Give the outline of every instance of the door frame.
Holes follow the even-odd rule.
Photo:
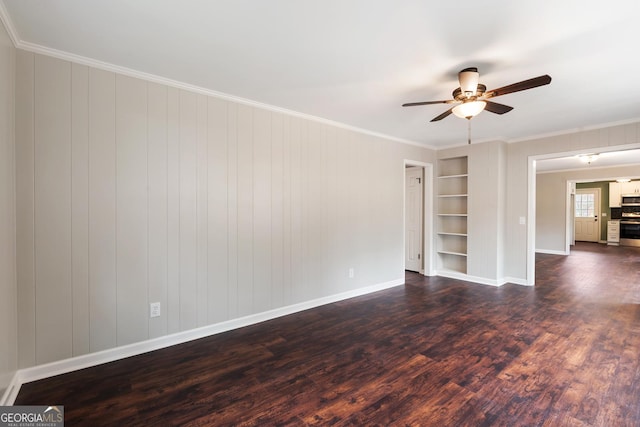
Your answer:
[[[561,157],[565,157],[597,151],[598,153],[621,151],[640,148],[640,144],[625,144],[600,147],[598,146],[587,149],[578,149],[564,152],[562,151],[539,154],[532,154],[527,157],[527,214],[529,219],[526,234],[526,277],[523,284],[531,286],[535,286],[535,261],[536,251],[535,247],[536,223],[536,160],[549,159]],[[565,244],[568,256],[570,252],[570,247],[569,243],[573,237],[566,230],[566,235]],[[570,206],[571,191],[568,183],[567,188],[567,205]],[[566,212],[566,216],[570,216],[569,207]],[[597,178],[602,181],[607,180],[607,178]],[[569,228],[569,218],[567,218],[567,228]],[[572,182],[581,182],[579,179]],[[613,167],[622,165],[610,165]],[[617,178],[613,177],[610,179],[614,180]]]
[[[596,215],[597,229],[597,238],[596,243],[602,242],[601,235],[601,227],[602,205],[602,193],[600,188],[591,188],[597,195],[597,199],[598,203],[594,210]],[[571,216],[571,227],[573,227],[573,240],[575,244],[575,212],[572,208],[572,212],[567,212],[567,215]],[[581,181],[574,181],[574,188],[575,188],[575,184]],[[580,190],[576,188],[574,195]],[[585,182],[593,182],[591,179]]]
[[[406,217],[405,207],[406,201],[406,188],[405,169],[409,166],[422,167],[424,180],[423,193],[423,223],[422,238],[423,268],[420,274],[427,276],[435,276],[434,250],[433,223],[433,164],[414,160],[404,159],[402,167],[402,186],[403,190],[402,209],[402,256],[403,278],[405,265],[406,253],[405,255]]]

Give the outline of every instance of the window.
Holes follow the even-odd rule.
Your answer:
[[[575,194],[575,217],[594,217],[595,215],[594,194]]]

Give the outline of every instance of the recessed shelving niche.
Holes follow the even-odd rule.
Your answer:
[[[467,235],[468,195],[468,160],[467,156],[457,157],[438,160],[438,210],[436,227],[437,231],[437,244],[438,262],[437,269],[443,273],[467,274]]]

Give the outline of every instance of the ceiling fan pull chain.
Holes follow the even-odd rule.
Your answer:
[[[468,144],[471,144],[471,121],[472,120],[468,119]]]

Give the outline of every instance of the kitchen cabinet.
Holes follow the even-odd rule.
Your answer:
[[[629,194],[640,194],[640,181],[631,181],[623,183],[615,182],[609,182],[609,207],[621,207],[621,196]]]
[[[609,207],[621,207],[621,194],[622,189],[621,187],[621,183],[615,182],[609,182]]]
[[[607,245],[613,245],[618,246],[620,239],[620,220],[611,220],[607,222]]]

